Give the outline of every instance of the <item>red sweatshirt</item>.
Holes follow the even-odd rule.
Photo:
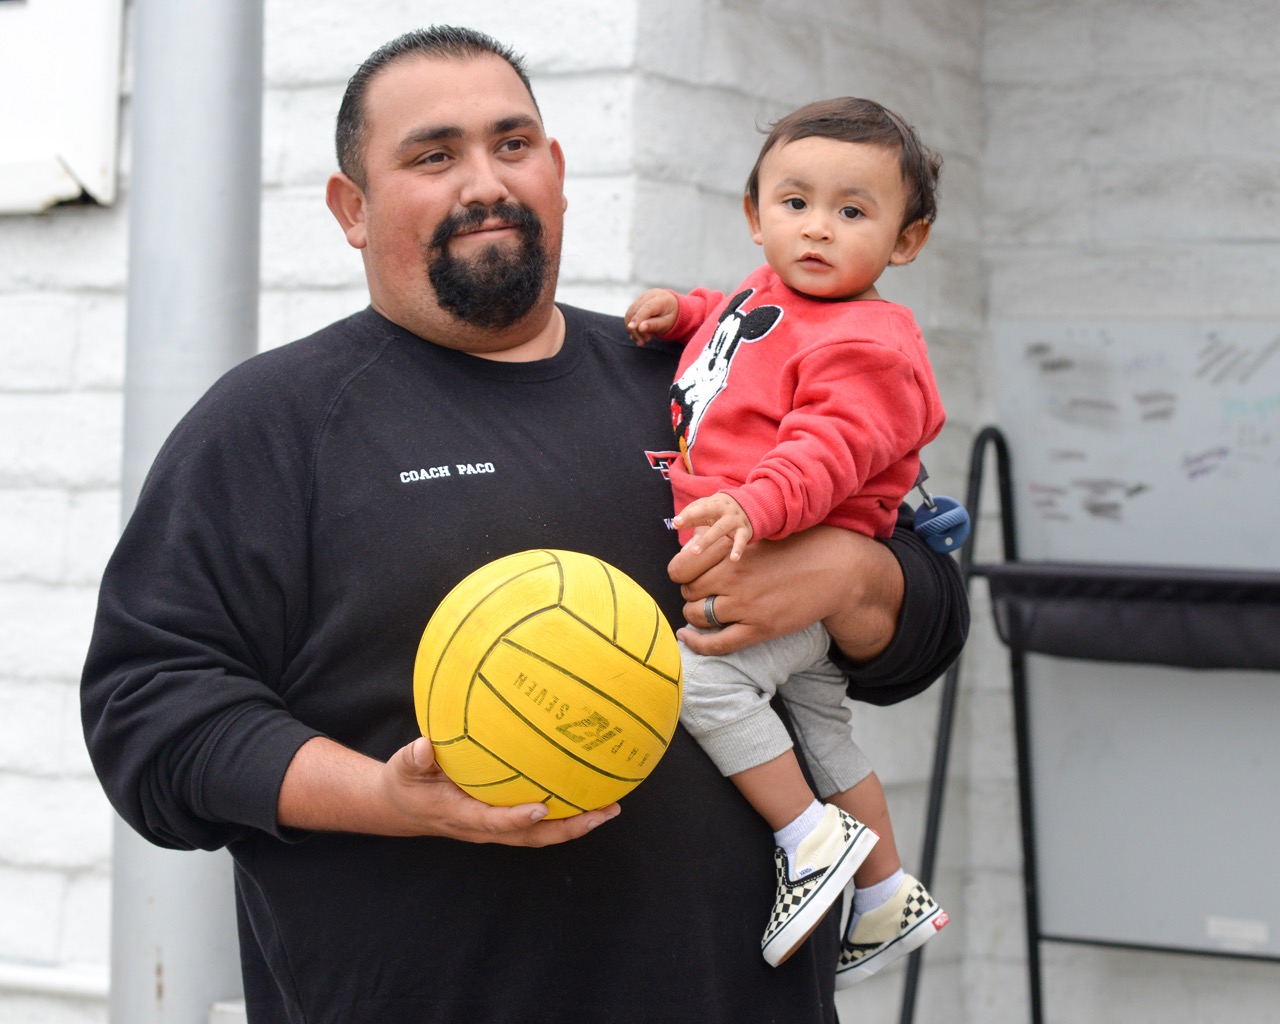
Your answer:
[[[777,539],[822,522],[878,537],[892,533],[897,507],[917,480],[920,449],[938,434],[945,419],[920,330],[909,308],[877,300],[837,302],[813,299],[792,291],[766,264],[749,275],[732,298],[702,288],[680,297],[679,317],[668,339],[687,343],[672,390],[672,419],[687,464],[670,466],[677,511],[695,498],[723,490],[740,503],[753,525],[753,539]]]

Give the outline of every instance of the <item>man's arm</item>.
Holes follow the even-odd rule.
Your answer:
[[[701,627],[706,622],[703,605],[705,598],[716,594],[716,616],[726,627],[711,634],[681,630],[681,639],[702,654],[721,654],[806,628],[815,621],[823,620],[848,656],[860,661],[870,660],[886,649],[893,637],[903,594],[903,577],[897,561],[884,545],[864,536],[836,527],[818,526],[781,540],[751,545],[738,563],[728,560],[729,539],[723,538],[696,555],[688,545],[669,563],[671,577],[682,584],[686,621]]]
[[[780,541],[752,545],[739,563],[726,560],[727,539],[697,555],[686,549],[673,558],[668,571],[682,586],[687,621],[704,627],[703,601],[717,594],[716,617],[730,626],[713,633],[683,632],[682,639],[701,654],[719,654],[802,629],[821,619],[834,638],[833,653],[849,675],[851,695],[875,703],[877,696],[899,700],[906,692],[922,690],[943,672],[960,651],[968,631],[968,599],[957,567],[951,558],[932,552],[910,529],[910,510],[903,506],[894,536],[881,542],[841,529],[820,525]]]
[[[493,843],[540,847],[578,838],[619,813],[619,804],[562,819],[544,820],[548,808],[539,802],[497,809],[478,801],[453,784],[437,766],[430,741],[422,737],[400,749],[384,764],[323,737],[317,737],[300,746],[286,772],[279,793],[277,816],[282,827],[318,831],[338,831],[387,836],[445,836],[473,843]]]
[[[306,622],[309,598],[308,503],[310,441],[318,427],[308,410],[326,408],[324,400],[306,401],[299,412],[278,397],[288,392],[277,378],[291,372],[294,364],[274,361],[235,369],[177,427],[158,458],[102,580],[97,616],[82,678],[82,717],[87,747],[105,791],[125,821],[151,842],[167,847],[213,849],[262,831],[290,841],[301,837],[295,829],[366,831],[395,835],[453,835],[479,841],[543,845],[579,835],[609,816],[607,811],[558,822],[533,822],[534,807],[491,809],[442,781],[427,741],[407,745],[384,764],[333,742],[296,715],[286,699],[288,663]]]
[[[893,639],[887,647],[871,660],[851,660],[833,645],[833,659],[846,671],[848,695],[856,700],[879,705],[892,704],[920,692],[942,675],[960,654],[968,635],[970,616],[967,590],[956,559],[936,552],[911,528],[912,509],[901,507],[896,532],[882,544],[897,560],[905,586]]]

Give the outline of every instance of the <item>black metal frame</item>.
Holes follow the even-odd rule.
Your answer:
[[[1005,438],[996,427],[982,429],[973,443],[966,500],[973,528],[959,561],[966,588],[974,577],[987,577],[998,630],[1009,651],[1021,841],[1029,1007],[1031,1024],[1043,1024],[1043,1003],[1040,943],[1048,939],[1103,946],[1119,944],[1102,941],[1059,939],[1041,932],[1026,666],[1027,652],[1096,660],[1202,668],[1242,668],[1280,670],[1280,638],[1273,626],[1280,612],[1280,573],[1067,563],[1020,563],[1009,452]],[[961,659],[957,659],[945,675],[924,837],[920,880],[928,887],[933,879]],[[984,468],[988,451],[995,452],[1001,522],[1002,562],[983,565],[974,562]],[[900,1023],[911,1024],[924,950],[912,953],[907,966]],[[1138,616],[1143,628],[1126,631],[1099,628],[1098,616]],[[1130,947],[1184,953],[1188,951],[1134,945]],[[1225,628],[1226,624],[1241,626],[1239,632]],[[1123,634],[1118,641],[1107,632]]]
[[[1031,799],[1031,783],[1024,653],[1011,647],[1011,663],[1022,853],[1024,860],[1023,886],[1025,906],[1030,1012],[1033,1024],[1042,1023],[1039,909],[1037,887],[1035,835]],[[973,577],[985,575],[985,567],[973,562],[978,538],[979,514],[985,458],[989,449],[995,453],[1001,520],[1001,547],[1004,561],[1018,560],[1017,538],[1009,454],[1006,440],[998,428],[988,427],[980,431],[973,442],[965,502],[971,518],[971,533],[958,558],[966,588]],[[944,675],[919,876],[926,889],[932,885],[935,865],[961,665],[959,657]],[[900,1023],[912,1024],[924,950],[920,948],[909,956],[905,977]]]

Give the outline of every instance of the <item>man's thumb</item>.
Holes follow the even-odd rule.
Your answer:
[[[424,775],[434,770],[436,766],[433,747],[429,739],[425,737],[419,737],[405,748],[405,767],[411,774]]]

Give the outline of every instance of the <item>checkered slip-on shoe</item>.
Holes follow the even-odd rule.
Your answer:
[[[843,941],[836,975],[836,988],[841,989],[859,983],[904,955],[920,947],[949,922],[949,917],[915,878],[908,875],[891,898],[883,905],[862,915],[850,936]]]
[[[826,805],[822,823],[799,844],[796,856],[796,879],[789,878],[786,855],[781,848],[775,848],[775,864],[777,876],[777,895],[762,942],[762,952],[766,961],[773,966],[783,963],[806,939],[841,895],[844,889],[879,838],[871,829],[833,805]]]

